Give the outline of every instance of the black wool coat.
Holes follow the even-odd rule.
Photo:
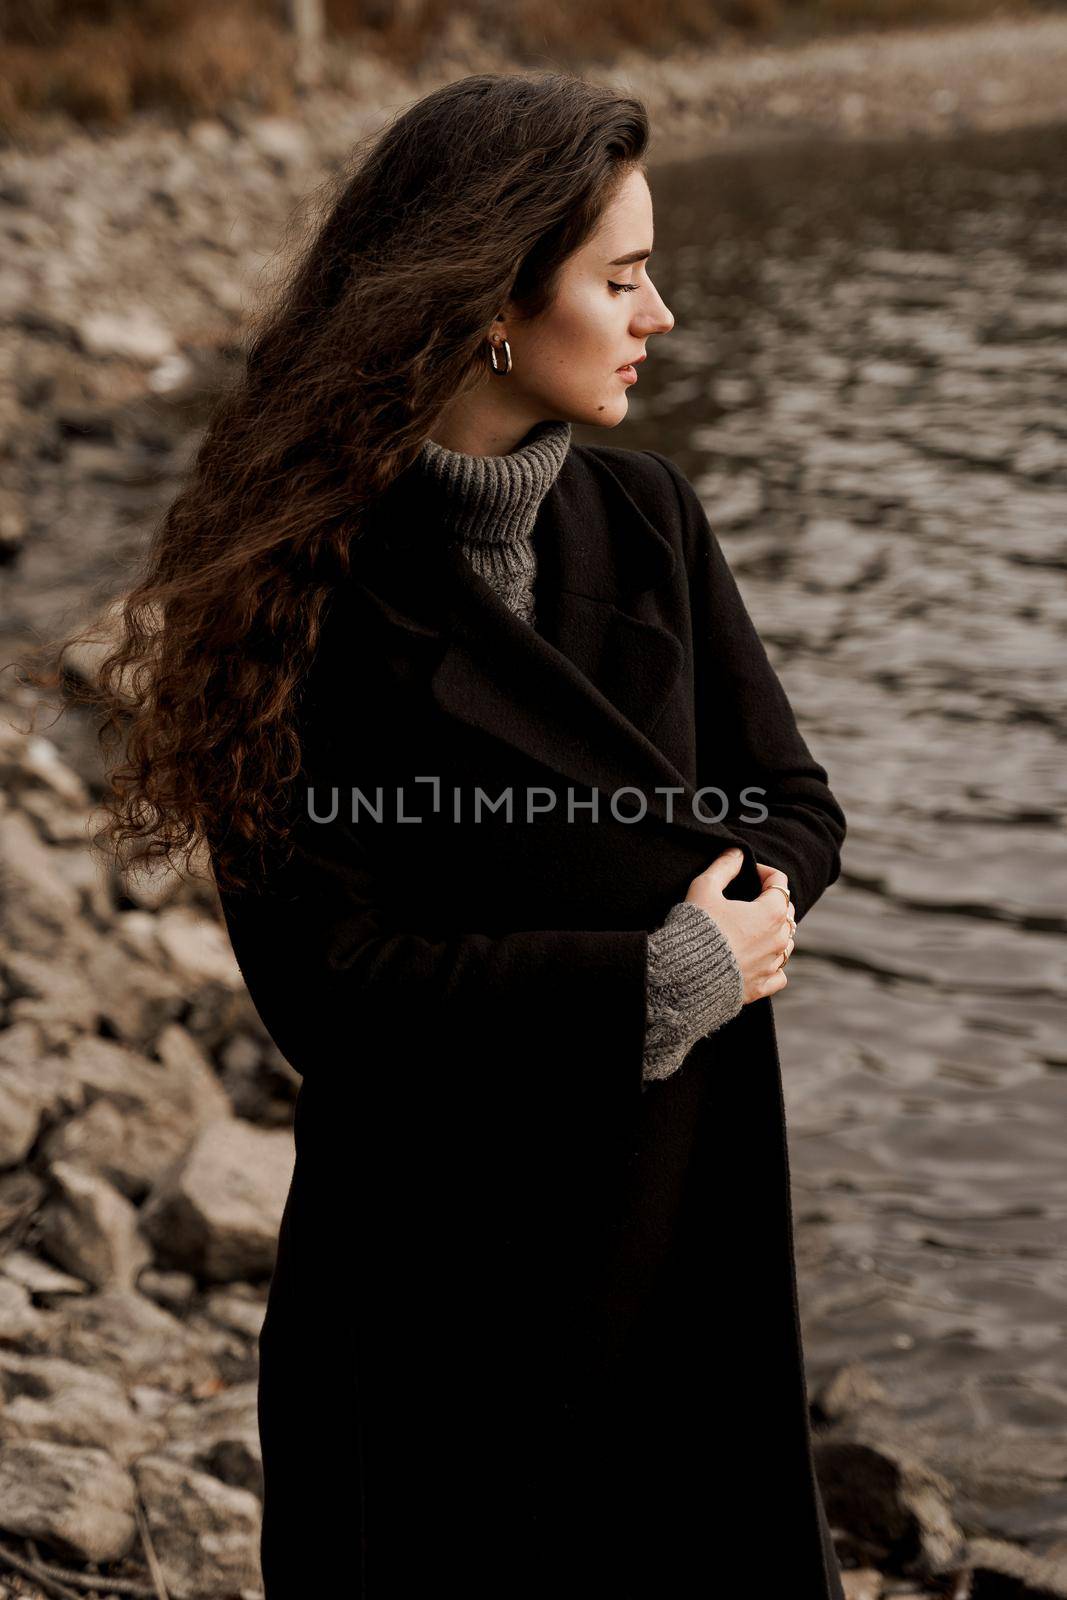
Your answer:
[[[787,872],[798,923],[838,874],[846,820],[802,736],[692,485],[660,453],[574,444],[537,517],[537,629],[520,620],[471,567],[439,521],[426,483],[409,469],[382,498],[335,593],[303,701],[304,773],[292,796],[297,852],[252,893],[221,896],[232,945],[263,1023],[302,1079],[295,1114],[296,1159],[260,1343],[260,1418],[265,1484],[262,1556],[267,1600],[320,1596],[404,1600],[455,1584],[468,1597],[788,1594],[796,1600],[843,1600],[813,1465],[797,1298],[783,1095],[771,1000],[762,998],[694,1047],[671,1079],[643,1084],[647,938],[697,874],[733,843],[745,854],[730,897],[758,895],[757,859]]]

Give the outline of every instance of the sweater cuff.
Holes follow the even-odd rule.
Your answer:
[[[646,1081],[669,1076],[679,1067],[697,1038],[709,1035],[741,1010],[743,1003],[743,979],[727,937],[712,916],[693,901],[683,901],[673,906],[662,926],[649,935],[646,983],[648,1010],[643,1076]]]

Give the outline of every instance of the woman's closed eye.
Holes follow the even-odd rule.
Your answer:
[[[607,280],[609,288],[617,292],[625,291],[628,292],[634,292],[639,286],[636,284],[622,284]]]

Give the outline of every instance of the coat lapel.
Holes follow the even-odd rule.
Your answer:
[[[442,539],[432,546],[432,512],[422,505],[418,489],[405,485],[391,505],[387,538],[392,553],[361,586],[386,628],[420,645],[436,641],[443,646],[431,671],[430,688],[436,705],[448,717],[509,744],[581,789],[598,788],[604,805],[613,792],[629,788],[641,791],[649,814],[707,837],[730,838],[728,829],[695,816],[691,806],[692,788],[650,737],[685,665],[683,645],[671,630],[638,614],[640,596],[671,579],[677,559],[672,543],[652,522],[604,460],[573,448],[541,505],[534,536],[538,554],[537,628],[522,621],[468,563],[458,543]],[[636,794],[619,798],[619,813],[641,811]],[[673,816],[657,785],[684,791],[673,796]]]

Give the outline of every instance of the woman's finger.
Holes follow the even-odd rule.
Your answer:
[[[756,866],[761,882],[761,892],[769,886],[781,887],[788,890],[788,879],[785,873],[766,864],[757,862]]]

